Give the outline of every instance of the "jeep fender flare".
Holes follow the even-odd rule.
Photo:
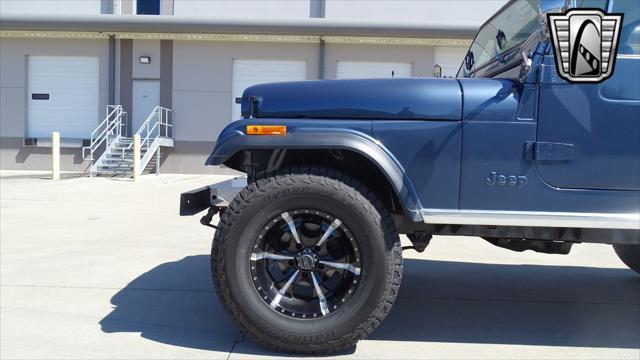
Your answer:
[[[314,150],[321,149],[332,149],[351,150],[369,159],[385,176],[395,192],[407,217],[414,222],[424,222],[420,211],[421,205],[413,184],[398,161],[381,143],[368,135],[351,129],[333,128],[300,128],[283,136],[248,136],[238,130],[234,130],[229,134],[221,136],[212,153],[206,161],[206,165],[218,165],[223,164],[239,151],[250,150],[289,149]]]

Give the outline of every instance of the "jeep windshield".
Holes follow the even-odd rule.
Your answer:
[[[459,77],[464,77],[500,59],[501,55],[523,43],[532,34],[540,28],[539,15],[539,7],[538,0],[521,0],[517,1],[513,1],[504,8],[480,28],[473,42],[457,75]]]

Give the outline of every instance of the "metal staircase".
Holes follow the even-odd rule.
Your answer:
[[[145,121],[131,138],[124,136],[127,120],[127,116],[120,105],[109,105],[107,109],[107,116],[91,135],[91,142],[89,146],[83,148],[83,155],[86,160],[91,160],[90,176],[99,175],[134,177],[140,174],[154,172],[159,175],[161,153],[161,147],[174,147],[172,126],[169,122],[170,109],[158,106],[151,112]],[[135,152],[134,145],[134,140],[136,136],[140,139],[139,149]],[[135,159],[139,165],[134,169]],[[96,158],[97,153],[101,154]]]

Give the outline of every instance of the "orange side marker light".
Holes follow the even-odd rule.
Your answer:
[[[283,125],[246,125],[246,134],[249,135],[286,135],[287,131],[287,127]]]

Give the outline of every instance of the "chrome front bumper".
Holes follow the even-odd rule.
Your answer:
[[[181,194],[180,199],[180,216],[191,216],[199,213],[213,206],[218,207],[227,207],[239,192],[247,185],[247,181],[246,177],[237,177],[232,179],[213,184],[189,191]]]

